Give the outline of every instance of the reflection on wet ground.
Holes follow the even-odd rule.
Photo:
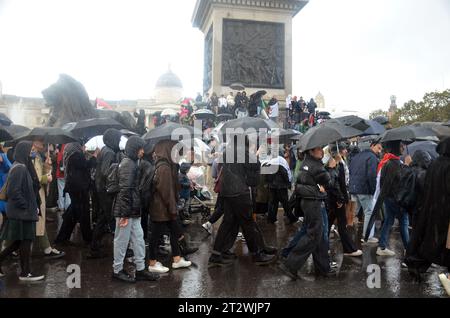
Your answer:
[[[187,232],[191,242],[199,247],[199,251],[188,257],[194,264],[191,268],[171,271],[156,282],[139,282],[135,284],[128,284],[112,280],[112,248],[108,245],[109,257],[93,260],[86,259],[88,248],[80,246],[63,248],[67,254],[64,259],[50,261],[38,256],[32,259],[34,272],[46,274],[46,281],[31,283],[20,283],[16,274],[19,270],[19,261],[12,259],[4,263],[3,267],[6,277],[0,279],[0,297],[183,297],[273,297],[447,297],[438,279],[438,274],[444,269],[437,267],[431,268],[421,283],[414,282],[410,277],[407,270],[401,267],[402,244],[398,231],[395,227],[391,236],[390,246],[398,255],[394,257],[381,257],[376,255],[376,245],[362,246],[363,256],[355,258],[343,256],[341,245],[338,238],[331,237],[332,258],[339,264],[337,277],[315,279],[311,259],[300,272],[301,280],[292,281],[278,270],[276,263],[266,266],[257,266],[253,264],[245,243],[238,240],[235,245],[235,252],[239,256],[233,265],[222,268],[208,268],[208,260],[215,234],[208,236],[201,226],[198,218],[195,224],[188,226]],[[280,212],[277,225],[266,224],[264,217],[257,217],[267,243],[282,249],[300,225],[286,225]],[[66,271],[69,264],[79,264],[81,271],[81,288],[67,288],[66,281],[69,275]],[[367,280],[369,275],[366,271],[369,264],[378,264],[381,269],[381,277],[380,288],[367,288]],[[49,238],[54,237],[57,224],[52,222],[49,226]],[[170,266],[170,259],[162,259],[163,265]],[[113,241],[110,233],[104,241]],[[132,270],[132,265],[128,263],[127,268]]]

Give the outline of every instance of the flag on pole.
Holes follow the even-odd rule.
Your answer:
[[[96,98],[96,108],[99,109],[106,109],[111,110],[113,109],[111,105],[108,104],[108,103],[101,99],[100,98]]]

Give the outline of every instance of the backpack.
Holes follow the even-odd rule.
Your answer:
[[[142,177],[139,187],[140,196],[144,206],[148,206],[150,199],[153,195],[155,191],[154,184],[154,180],[156,173],[157,170],[160,166],[165,165],[169,166],[169,163],[165,161],[159,161],[156,165],[152,165],[150,170],[149,172],[144,174]]]
[[[397,204],[403,208],[409,210],[416,205],[417,192],[416,194],[416,177],[413,171],[409,167],[404,165],[400,165],[399,177],[398,182],[398,189],[395,189],[394,194],[394,198]]]
[[[119,163],[112,163],[108,170],[106,181],[106,189],[107,193],[113,194],[117,194],[120,190],[119,181]]]

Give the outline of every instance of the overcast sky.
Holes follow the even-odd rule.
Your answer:
[[[182,80],[186,95],[193,96],[202,89],[203,61],[203,34],[190,24],[195,0],[168,0],[160,1],[138,0],[13,0],[0,0],[0,80],[3,85],[3,93],[24,96],[41,96],[41,91],[57,80],[59,73],[67,73],[83,83],[92,99],[99,97],[106,99],[137,99],[151,97],[157,77],[167,70],[168,64]],[[396,94],[398,106],[410,99],[420,99],[425,92],[450,88],[450,0],[311,0],[293,20],[293,94],[307,98],[314,97],[319,90],[324,95],[327,107],[364,111],[389,107],[389,95]]]

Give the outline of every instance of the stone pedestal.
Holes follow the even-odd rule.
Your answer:
[[[193,26],[199,28],[205,35],[204,54],[204,92],[222,94],[227,95],[230,90],[230,84],[239,83],[244,85],[249,96],[253,92],[263,89],[267,91],[268,96],[276,96],[281,102],[292,91],[292,18],[309,2],[305,0],[197,0],[192,20]]]

